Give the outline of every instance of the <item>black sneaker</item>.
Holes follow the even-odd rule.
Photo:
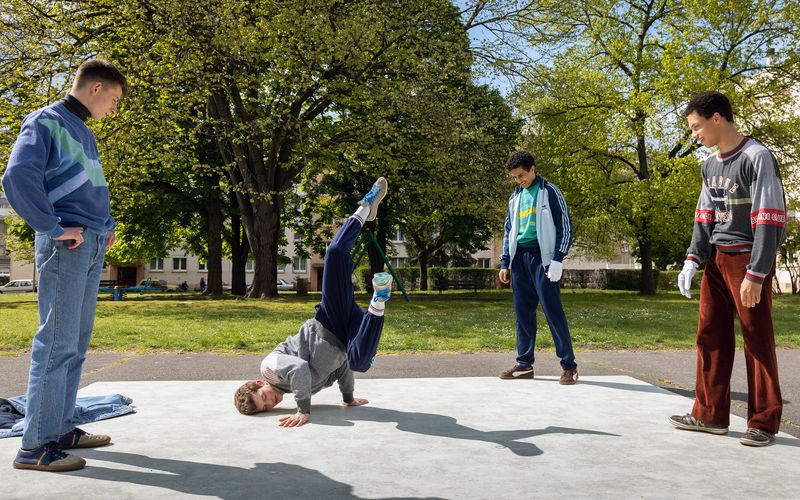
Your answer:
[[[13,467],[17,469],[27,469],[54,472],[61,472],[77,470],[84,468],[86,463],[83,458],[65,453],[59,449],[56,442],[50,442],[41,447],[30,450],[19,450],[13,463]]]
[[[705,432],[718,435],[723,435],[728,433],[728,427],[711,424],[696,419],[690,414],[688,413],[684,415],[674,415],[669,418],[670,423],[677,428],[685,430]]]
[[[768,445],[774,441],[774,435],[756,428],[748,428],[747,430],[740,439],[740,443],[747,446],[763,447]]]

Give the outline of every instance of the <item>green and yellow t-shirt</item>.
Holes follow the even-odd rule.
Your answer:
[[[518,246],[523,247],[533,247],[537,245],[536,216],[536,209],[538,193],[540,188],[540,179],[537,177],[530,187],[523,189],[520,196],[519,211],[519,231],[517,241]]]

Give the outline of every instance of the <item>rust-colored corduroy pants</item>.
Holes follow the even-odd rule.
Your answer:
[[[748,426],[774,434],[778,432],[782,410],[782,404],[771,312],[771,285],[775,268],[766,276],[759,303],[750,309],[741,304],[740,287],[750,260],[751,253],[728,254],[715,251],[707,262],[701,283],[697,349],[696,397],[692,413],[693,417],[711,424],[728,426],[730,417],[730,381],[734,362],[735,346],[734,319],[739,316],[743,339],[748,385]]]

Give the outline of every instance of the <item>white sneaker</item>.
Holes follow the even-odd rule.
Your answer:
[[[362,199],[359,203],[363,207],[367,207],[370,209],[365,221],[371,221],[376,218],[378,206],[387,193],[388,187],[388,183],[384,177],[379,177],[374,184],[372,188]]]
[[[391,274],[383,272],[375,274],[372,280],[373,290],[374,288],[373,301],[379,301],[384,302],[390,299],[393,278]]]

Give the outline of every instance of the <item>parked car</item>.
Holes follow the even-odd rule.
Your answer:
[[[165,280],[162,279],[158,280],[150,278],[146,278],[139,283],[134,289],[141,289],[141,291],[175,291],[179,290],[179,286],[177,285],[168,284]]]
[[[34,292],[34,285],[32,280],[12,280],[4,285],[0,286],[0,293],[28,292]]]
[[[279,278],[277,281],[277,289],[280,291],[290,291],[295,289],[295,287],[294,283],[290,283],[285,281],[285,280]]]

